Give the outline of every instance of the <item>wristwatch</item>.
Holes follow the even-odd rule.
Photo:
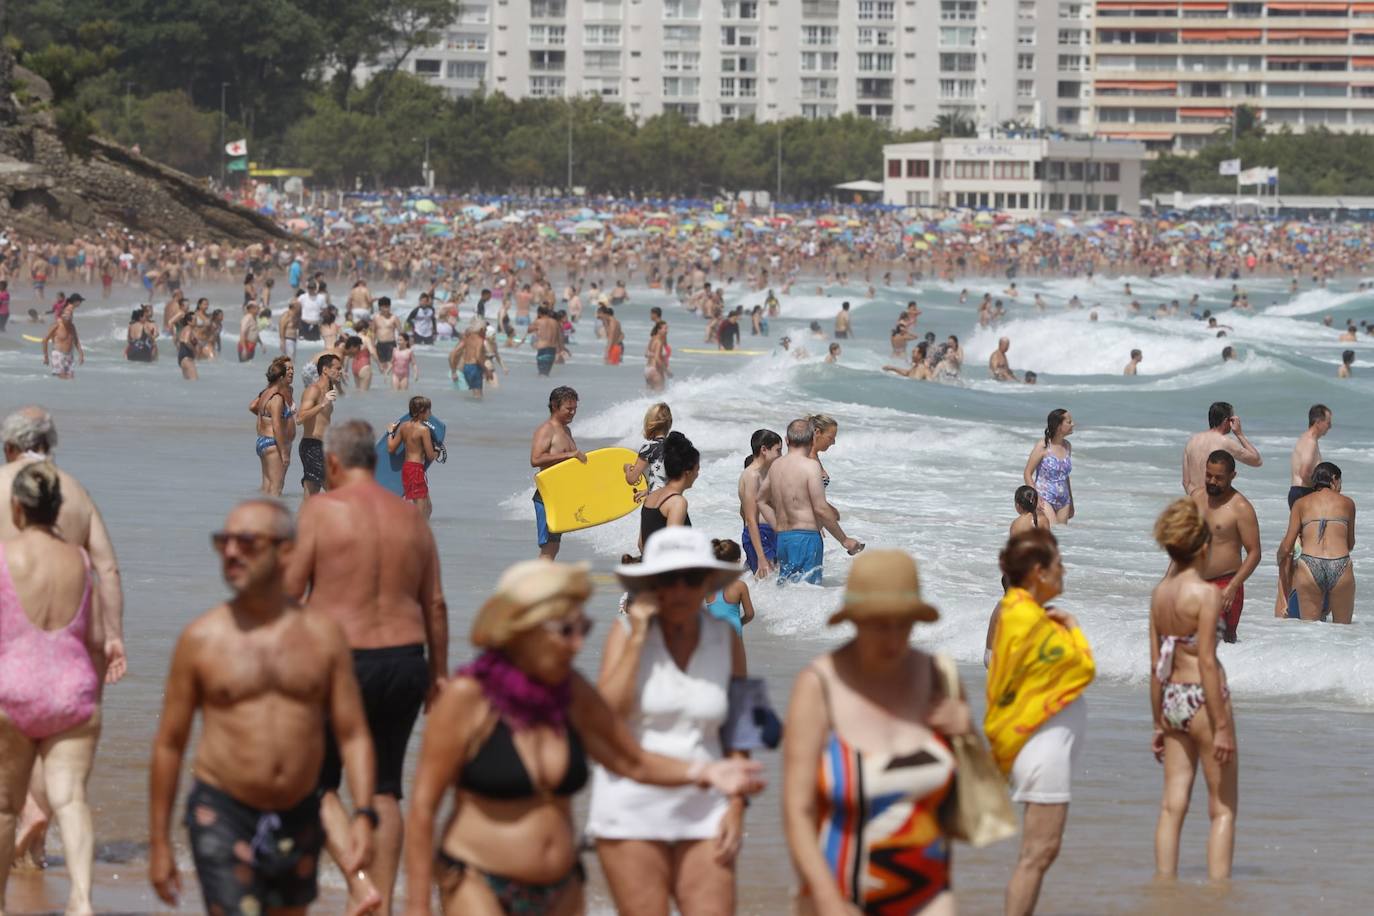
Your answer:
[[[359,807],[354,810],[353,818],[364,817],[370,822],[374,830],[379,826],[379,816],[376,810],[370,807]]]

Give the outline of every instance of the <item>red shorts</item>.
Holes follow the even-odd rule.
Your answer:
[[[413,501],[428,498],[429,494],[425,469],[422,463],[408,461],[403,463],[401,474],[403,487],[404,499]]]
[[[1237,590],[1230,605],[1222,608],[1222,619],[1226,628],[1225,641],[1234,643],[1244,600],[1244,588],[1242,584]],[[1223,591],[1235,577],[1234,573],[1207,580]]]
[[[606,355],[606,364],[613,365],[617,365],[621,364],[624,350],[622,344],[616,344],[609,348]]]

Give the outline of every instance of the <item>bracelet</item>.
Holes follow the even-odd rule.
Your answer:
[[[356,808],[353,815],[354,819],[361,817],[367,818],[374,830],[379,826],[379,816],[377,812],[374,808],[364,806]]]

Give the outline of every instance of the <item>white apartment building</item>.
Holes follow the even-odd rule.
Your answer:
[[[952,208],[991,208],[1024,218],[1065,211],[1083,213],[1138,212],[1145,145],[1138,142],[1085,140],[995,139],[946,139],[939,141],[884,146],[884,203],[902,206]]]
[[[1269,128],[1289,127],[1298,131],[1321,125],[1340,132],[1374,130],[1374,2],[1295,0],[1096,0],[1094,20],[1096,68],[1093,74],[1094,115],[1091,127],[1100,135],[1141,140],[1153,151],[1198,149],[1229,126],[1235,106],[1253,105]]]
[[[903,129],[928,128],[942,115],[952,115],[988,129],[1009,121],[1079,133],[1091,125],[1092,0],[583,0],[464,0],[459,20],[448,29],[441,44],[411,54],[404,68],[458,95],[498,91],[512,98],[598,96],[640,120],[671,110],[703,124],[748,117],[763,121],[799,116],[818,118],[851,112]]]

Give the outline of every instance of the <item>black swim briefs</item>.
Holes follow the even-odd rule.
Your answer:
[[[387,364],[391,362],[396,345],[395,341],[386,341],[384,342],[377,342],[376,346],[377,356],[380,363]]]
[[[194,863],[207,912],[230,914],[263,913],[270,909],[306,906],[316,899],[318,859],[324,842],[317,792],[310,792],[295,808],[280,812],[264,811],[248,806],[223,791],[196,780],[187,798],[186,821]]]
[[[375,794],[402,798],[402,773],[407,743],[426,696],[430,681],[428,664],[423,645],[415,644],[374,649],[353,650],[355,672],[360,688],[367,722],[373,742],[376,764]],[[327,730],[325,753],[319,787],[324,790],[337,790],[341,783],[342,759],[332,730]]]
[[[298,454],[302,463],[302,485],[308,482],[323,486],[325,478],[325,467],[323,443],[319,438],[302,438],[298,446]]]

